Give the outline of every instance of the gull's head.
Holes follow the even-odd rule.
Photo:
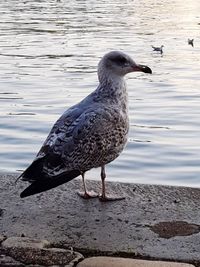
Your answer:
[[[103,56],[103,57],[100,61],[98,67],[98,74],[100,82],[102,78],[101,76],[110,76],[108,75],[122,77],[126,75],[127,73],[134,72],[138,71],[146,73],[152,73],[151,69],[148,67],[144,65],[136,64],[134,60],[128,55],[120,51],[111,51]]]

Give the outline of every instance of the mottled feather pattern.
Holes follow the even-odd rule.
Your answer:
[[[75,169],[83,171],[109,163],[117,157],[123,149],[127,139],[128,127],[127,118],[126,114],[122,115],[117,108],[112,107],[100,108],[97,104],[97,109],[94,110],[89,108],[83,113],[70,123],[63,123],[61,128],[59,120],[53,130],[48,137],[40,151],[37,157],[46,156],[47,165],[44,165],[44,171],[52,174],[53,172],[57,173],[62,170],[65,169],[69,171]],[[62,117],[62,122],[66,122],[70,114],[66,114],[66,119]],[[58,133],[57,126],[59,130]]]

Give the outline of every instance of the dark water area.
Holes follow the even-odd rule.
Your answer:
[[[200,143],[199,139],[200,127],[200,23],[200,2],[193,0],[185,2],[180,0],[161,1],[130,1],[121,0],[113,1],[69,1],[63,0],[59,1],[26,1],[9,0],[0,2],[0,160],[0,171],[19,171],[25,169],[33,160],[54,122],[67,108],[76,103],[96,88],[98,82],[96,74],[96,69],[99,59],[107,52],[111,50],[121,50],[131,55],[136,62],[147,65],[153,69],[153,75],[134,73],[127,75],[127,82],[129,97],[130,130],[128,143],[122,155],[107,167],[107,177],[111,181],[200,186]],[[86,174],[88,178],[99,179],[99,170],[94,170]],[[164,45],[163,54],[153,51],[151,45],[159,46]],[[194,38],[194,47],[188,44],[188,38]]]

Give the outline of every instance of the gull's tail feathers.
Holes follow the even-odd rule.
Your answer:
[[[80,171],[76,170],[71,170],[73,171],[66,172],[53,177],[45,177],[35,181],[24,190],[20,195],[21,198],[23,198],[45,191],[49,190],[62,184],[66,183],[75,178],[81,174]]]
[[[78,170],[76,170],[66,171],[62,173],[56,175],[52,175],[52,176],[46,174],[43,170],[43,164],[45,159],[43,158],[38,158],[22,173],[18,179],[22,179],[24,181],[28,181],[31,183],[20,195],[21,199],[22,198],[46,191],[65,183],[66,183],[80,175],[82,173]]]

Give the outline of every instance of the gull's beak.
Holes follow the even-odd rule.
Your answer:
[[[148,73],[152,74],[152,70],[147,66],[143,65],[138,64],[140,65],[134,65],[133,67],[133,71],[138,71],[146,73]]]

